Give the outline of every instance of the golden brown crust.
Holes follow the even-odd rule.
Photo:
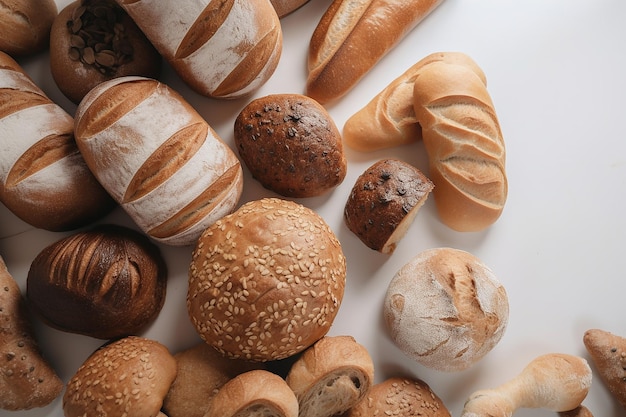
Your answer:
[[[428,417],[451,417],[450,413],[442,401],[423,380],[412,378],[391,377],[373,386],[365,397],[344,415],[344,417],[367,417],[391,415],[401,417],[419,416]]]
[[[233,213],[226,216],[207,228],[197,241],[189,271],[189,286],[187,301],[189,315],[200,336],[208,343],[230,357],[259,361],[284,359],[302,351],[314,343],[327,333],[337,313],[343,297],[346,269],[345,259],[338,239],[322,218],[310,209],[292,201],[273,198],[266,198],[246,203]]]
[[[88,415],[105,415],[154,416],[158,414],[165,396],[176,375],[176,361],[165,346],[156,341],[134,336],[130,336],[113,342],[98,349],[83,363],[68,383],[63,399],[63,408],[66,417],[78,417]]]
[[[59,396],[63,388],[63,383],[52,367],[42,356],[34,336],[26,302],[21,293],[20,288],[7,269],[4,260],[0,256],[0,336],[0,393],[0,409],[15,411],[46,406]]]
[[[299,417],[323,417],[340,415],[352,407],[368,393],[374,381],[374,365],[368,351],[351,336],[325,336],[310,347],[295,361],[286,377],[287,384],[295,393],[299,403]]]
[[[49,39],[50,29],[57,14],[58,10],[54,0],[0,0],[0,50],[12,56],[31,55],[42,51],[47,48]]]
[[[425,202],[433,187],[432,182],[419,170],[406,162],[395,159],[384,159],[375,163],[357,178],[346,203],[344,210],[344,219],[349,229],[358,236],[363,243],[370,248],[386,254],[392,253],[414,219],[419,209]]]
[[[51,74],[60,91],[77,105],[87,92],[97,85],[112,78],[129,75],[135,75],[156,78],[160,75],[162,59],[160,55],[122,8],[115,4],[114,0],[76,0],[62,9],[55,19],[50,32],[50,66]],[[107,17],[101,20],[95,20],[102,14]],[[97,24],[96,21],[107,24]]]
[[[582,405],[572,410],[567,411],[559,412],[559,417],[594,417],[590,410],[586,407]]]
[[[308,2],[310,0],[270,0],[279,18],[281,18],[293,12]]]
[[[610,392],[621,405],[626,409],[626,338],[600,329],[591,329],[586,331],[583,337],[584,344],[597,370],[600,377]]]
[[[32,308],[51,326],[64,331],[83,334],[102,339],[112,339],[138,333],[158,315],[164,303],[166,291],[167,268],[158,248],[142,234],[121,226],[102,225],[94,229],[73,234],[54,243],[43,249],[32,262],[27,279],[27,293]]]
[[[234,127],[235,143],[240,156],[254,177],[265,187],[283,196],[297,198],[318,196],[334,188],[344,180],[347,169],[347,162],[344,154],[341,135],[332,118],[322,106],[311,98],[296,94],[274,94],[255,99],[242,110],[236,119]]]

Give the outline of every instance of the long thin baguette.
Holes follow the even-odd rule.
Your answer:
[[[339,98],[349,91],[370,69],[410,31],[444,0],[335,0],[325,12],[313,33],[309,46],[308,65],[309,73],[306,88],[306,94],[323,104]]]

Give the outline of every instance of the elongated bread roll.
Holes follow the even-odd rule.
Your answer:
[[[122,206],[144,232],[156,240],[170,245],[186,245],[194,243],[205,228],[234,209],[241,195],[243,183],[242,168],[236,156],[207,123],[180,95],[164,84],[148,78],[128,76],[106,81],[90,91],[79,105],[76,114],[75,132],[78,145],[90,169],[118,203]]]
[[[423,67],[414,83],[414,107],[416,118],[422,129],[422,136],[429,160],[429,177],[435,185],[433,193],[439,216],[446,225],[457,231],[479,231],[489,226],[499,218],[504,207],[508,189],[505,167],[505,144],[493,104],[484,82],[470,66],[451,63],[439,62]]]
[[[335,0],[325,12],[312,35],[309,47],[308,62],[308,76],[305,93],[323,104],[339,98],[349,91],[371,68],[409,32],[444,0]]]
[[[126,11],[182,79],[198,93],[214,98],[235,98],[249,94],[265,83],[273,74],[282,52],[282,32],[278,16],[270,0],[178,0],[116,0]]]
[[[34,227],[55,231],[71,230],[85,225],[103,216],[114,207],[114,202],[90,172],[74,141],[73,128],[73,118],[58,105],[52,102],[13,59],[7,54],[0,52],[0,200],[11,212]]]
[[[422,138],[421,128],[416,119],[413,103],[414,82],[423,67],[436,62],[443,62],[464,64],[473,70],[486,85],[486,78],[482,70],[468,55],[458,52],[436,52],[424,57],[394,80],[374,97],[368,104],[349,118],[344,125],[343,136],[345,143],[350,147],[358,151],[367,152],[398,146],[418,141]]]

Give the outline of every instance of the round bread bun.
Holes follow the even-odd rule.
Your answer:
[[[50,31],[50,66],[51,74],[60,91],[73,102],[78,104],[89,90],[97,85],[113,78],[129,75],[144,76],[150,78],[159,78],[162,64],[161,56],[125,11],[112,0],[76,0],[65,7],[55,18]]]
[[[347,170],[347,163],[343,150],[341,135],[333,120],[324,107],[309,97],[297,94],[274,94],[255,99],[242,109],[234,123],[234,141],[240,156],[254,177],[266,188],[286,197],[298,198],[319,196],[339,185],[345,178]]]
[[[433,183],[419,170],[406,162],[396,159],[382,159],[371,166],[357,178],[346,203],[344,210],[344,218],[347,226],[366,246],[377,251],[388,254],[392,253],[411,225],[418,211],[425,202],[434,187]]]
[[[501,339],[508,323],[509,307],[506,291],[490,268],[470,253],[452,248],[436,248],[421,252],[400,269],[390,282],[384,300],[384,319],[392,339],[402,351],[422,365],[441,371],[459,371],[470,367],[486,355]]]
[[[156,341],[131,335],[103,346],[86,359],[68,383],[63,399],[64,417],[100,416],[155,416],[159,415],[163,400],[176,375],[176,361],[165,346]]]
[[[271,2],[274,7],[279,18],[281,18],[291,13],[305,4],[310,0],[271,0]]]
[[[79,232],[64,238],[43,249],[32,262],[27,278],[27,298],[32,309],[49,325],[63,331],[81,334],[102,339],[111,339],[136,334],[156,318],[164,303],[166,291],[167,267],[157,246],[140,233],[122,226],[112,225],[101,225],[91,230]]]
[[[451,417],[450,413],[442,401],[423,380],[414,378],[391,377],[373,386],[364,398],[341,417],[359,417],[382,416],[407,417],[415,416],[426,417]]]
[[[187,305],[190,318],[201,337],[208,343],[229,357],[257,361],[265,361],[285,359],[304,350],[327,333],[339,309],[344,293],[346,273],[346,262],[339,240],[321,217],[309,208],[295,202],[274,198],[250,201],[207,228],[197,241],[190,266]]]
[[[0,2],[0,50],[14,57],[34,54],[43,51],[48,45],[50,29],[58,12],[55,0],[9,0]]]
[[[208,407],[209,401],[216,395],[220,388],[230,380],[240,374],[255,369],[263,369],[264,363],[227,358],[203,341],[174,355],[177,365],[177,375],[168,392],[163,404],[163,408],[168,417],[203,417]]]

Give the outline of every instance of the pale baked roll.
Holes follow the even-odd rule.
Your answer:
[[[73,132],[74,119],[58,105],[50,100],[15,61],[7,54],[0,52],[0,200],[12,213],[34,227],[54,231],[65,231],[84,226],[102,217],[114,207],[114,202],[91,173],[75,144]]]
[[[89,167],[103,185],[127,212],[144,232],[156,240],[170,245],[186,245],[194,243],[205,228],[234,209],[241,195],[243,184],[242,168],[236,156],[201,116],[181,96],[166,85],[155,80],[141,77],[121,77],[101,84],[87,94],[77,109],[75,131],[78,145]]]
[[[429,160],[429,177],[435,185],[433,194],[439,215],[443,223],[458,231],[479,231],[493,224],[501,215],[507,198],[508,186],[505,168],[505,143],[493,103],[484,82],[470,66],[440,62],[423,67],[414,83],[414,107],[416,118],[422,129],[423,140]]]
[[[278,16],[270,0],[184,0],[180,1],[162,0],[116,0],[134,20],[161,54],[185,82],[198,93],[214,98],[234,98],[250,94],[266,82],[274,72],[282,52],[282,32]]]

